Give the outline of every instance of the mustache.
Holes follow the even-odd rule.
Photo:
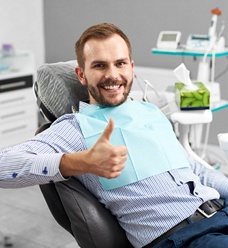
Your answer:
[[[98,87],[101,87],[115,85],[126,85],[127,83],[127,81],[125,80],[116,80],[118,79],[114,80],[112,79],[108,79],[104,81],[97,84]]]

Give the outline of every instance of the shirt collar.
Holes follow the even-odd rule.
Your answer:
[[[90,105],[91,104],[89,104],[85,102],[80,101],[79,104],[79,111],[81,111]]]

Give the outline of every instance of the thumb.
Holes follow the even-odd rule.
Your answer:
[[[109,122],[101,136],[100,139],[105,139],[109,141],[112,133],[114,129],[114,121],[111,117],[109,120]]]

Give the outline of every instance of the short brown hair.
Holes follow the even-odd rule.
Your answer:
[[[87,41],[94,38],[95,39],[104,39],[108,38],[113,35],[116,34],[123,38],[127,45],[129,52],[129,56],[131,60],[131,57],[132,51],[130,42],[128,38],[119,28],[112,24],[106,23],[102,23],[100,24],[94,25],[90,27],[84,31],[79,39],[76,43],[75,46],[75,50],[78,63],[78,65],[82,68],[84,68],[85,63],[84,52],[84,46]]]

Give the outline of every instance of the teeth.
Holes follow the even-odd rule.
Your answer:
[[[107,90],[116,90],[121,86],[119,85],[112,85],[110,86],[105,86],[103,87]]]

